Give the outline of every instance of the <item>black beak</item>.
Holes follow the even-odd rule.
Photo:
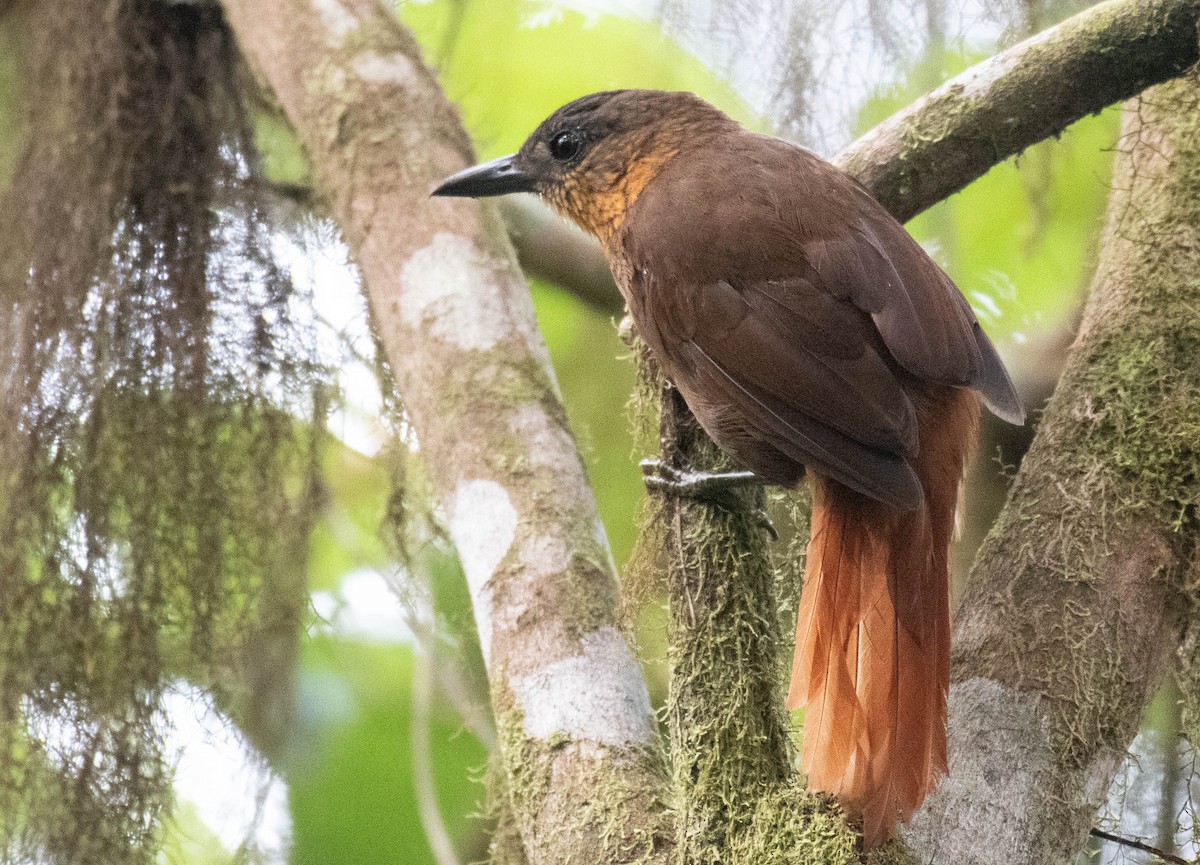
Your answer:
[[[534,192],[533,180],[516,165],[516,154],[507,156],[460,171],[443,181],[430,195],[435,196],[476,198],[501,195],[516,192]]]

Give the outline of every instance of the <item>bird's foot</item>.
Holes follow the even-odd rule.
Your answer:
[[[736,490],[747,486],[764,485],[766,481],[752,471],[708,472],[681,470],[655,459],[643,459],[640,464],[646,489],[656,492],[703,501],[730,511],[739,510],[739,503],[735,495]],[[764,511],[760,508],[755,508],[751,516],[755,524],[769,533],[773,539],[778,539],[778,534]]]
[[[723,494],[744,486],[764,484],[763,480],[752,471],[716,472],[705,472],[681,470],[655,459],[643,459],[640,464],[647,489],[679,496],[714,501]]]

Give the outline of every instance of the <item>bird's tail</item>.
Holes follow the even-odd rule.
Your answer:
[[[946,771],[946,702],[949,679],[949,546],[954,529],[958,488],[978,423],[978,397],[970,390],[949,390],[919,406],[921,452],[914,465],[926,496],[921,509],[903,513],[830,480],[816,482],[812,529],[798,620],[789,709],[807,705],[802,762],[811,788],[835,794],[852,816],[861,819],[867,846],[877,846],[891,835],[897,823],[907,820]]]

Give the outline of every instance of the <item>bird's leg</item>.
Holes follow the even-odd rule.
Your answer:
[[[737,489],[746,486],[763,485],[769,482],[750,471],[712,472],[690,471],[678,469],[657,459],[643,459],[640,464],[645,485],[649,490],[704,501],[727,510],[736,510],[738,505],[732,493]],[[773,539],[778,539],[778,534],[764,511],[757,507],[752,515],[756,524],[767,531]]]

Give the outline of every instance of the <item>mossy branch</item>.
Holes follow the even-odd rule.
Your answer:
[[[863,184],[902,222],[965,187],[997,164],[1036,143],[1056,135],[1081,118],[1184,73],[1200,59],[1200,0],[1113,0],[1099,4],[967,70],[882,123],[842,152],[834,161]]]
[[[677,828],[677,862],[723,862],[730,847],[749,831],[759,802],[790,783],[792,758],[787,719],[780,701],[781,638],[765,524],[763,487],[755,486],[728,490],[723,503],[666,494],[655,518],[662,535],[669,609],[669,644],[670,690],[668,713],[675,796],[679,808]],[[664,464],[686,472],[699,465],[726,471],[736,468],[699,427],[677,391],[662,381],[661,435]]]

